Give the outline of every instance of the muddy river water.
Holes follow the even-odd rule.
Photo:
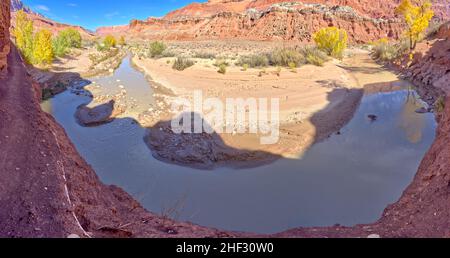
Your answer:
[[[423,104],[416,96],[407,90],[390,92],[366,94],[352,120],[337,134],[322,142],[315,144],[299,159],[281,159],[267,165],[250,169],[219,168],[211,171],[200,170],[164,163],[154,159],[143,139],[147,131],[131,119],[121,118],[110,123],[96,127],[81,127],[75,120],[74,114],[78,105],[92,101],[89,97],[80,96],[67,91],[42,104],[43,108],[52,114],[64,128],[82,156],[95,170],[104,183],[118,185],[134,196],[144,207],[153,212],[171,216],[176,219],[222,229],[266,233],[274,233],[295,227],[308,226],[352,225],[372,222],[379,218],[387,205],[396,201],[413,178],[424,155],[434,140],[436,125],[434,115],[429,113],[423,114],[415,113]],[[152,89],[143,75],[131,66],[129,60],[125,59],[120,68],[111,76],[91,80],[104,86],[117,88],[118,84],[123,84],[136,101],[149,101],[152,97]],[[368,120],[369,114],[376,114],[377,121]]]

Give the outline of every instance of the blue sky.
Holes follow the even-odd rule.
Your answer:
[[[97,27],[104,26],[128,24],[131,19],[145,19],[151,16],[160,17],[173,10],[184,6],[193,2],[206,2],[206,0],[121,0],[32,0],[22,0],[22,2],[33,10],[59,22],[83,26],[88,29],[95,30]]]

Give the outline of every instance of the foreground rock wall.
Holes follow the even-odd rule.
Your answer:
[[[8,1],[1,1],[0,6],[0,73],[6,69],[7,61],[7,56],[10,50],[10,46],[9,44],[10,38],[9,34],[10,18],[10,2]]]

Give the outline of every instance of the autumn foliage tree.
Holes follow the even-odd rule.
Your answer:
[[[22,9],[16,13],[16,21],[15,26],[13,30],[13,35],[15,38],[16,46],[21,52],[26,61],[30,63],[32,62],[33,52],[33,32],[34,30],[33,25],[33,21],[29,19],[26,13]]]
[[[34,38],[33,57],[33,63],[36,64],[51,64],[53,60],[54,56],[52,42],[52,33],[49,31],[44,29],[37,32]]]
[[[340,29],[335,27],[326,27],[328,28],[323,28],[313,35],[313,39],[319,49],[323,51],[329,55],[338,58],[342,58],[344,50],[347,48],[348,41],[348,37],[347,33],[344,29]]]
[[[115,47],[117,43],[117,42],[114,36],[110,35],[108,35],[104,38],[103,42],[104,46],[108,49],[112,47]]]
[[[403,0],[400,4],[396,9],[396,13],[402,16],[405,22],[407,27],[406,36],[408,37],[410,46],[410,50],[415,50],[417,43],[423,34],[429,26],[429,24],[434,15],[431,2],[428,0],[421,1],[409,0]]]

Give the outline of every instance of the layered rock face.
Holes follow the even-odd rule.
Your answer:
[[[330,26],[336,26],[347,30],[351,41],[355,43],[365,43],[383,37],[397,38],[404,32],[401,20],[395,17],[394,10],[400,0],[389,1],[355,0],[308,0],[298,1],[276,0],[211,0],[206,3],[194,3],[175,11],[171,12],[162,18],[149,18],[145,21],[133,20],[128,26],[104,27],[97,30],[99,35],[112,34],[126,35],[131,38],[144,39],[188,40],[199,39],[232,39],[236,38],[251,40],[289,40],[307,42],[311,41],[313,33],[323,27]],[[433,0],[438,19],[450,18],[450,13],[444,9],[450,5],[450,0]]]
[[[9,34],[10,18],[10,3],[7,1],[2,1],[0,4],[0,73],[1,73],[6,69],[7,61],[7,56],[10,50],[10,38]]]

